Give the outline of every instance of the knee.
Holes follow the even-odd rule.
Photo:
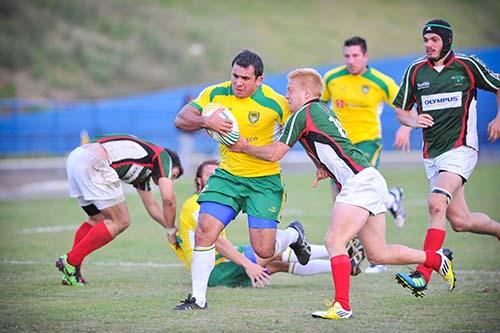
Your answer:
[[[446,198],[444,196],[437,194],[438,195],[432,194],[431,194],[428,200],[428,207],[430,216],[443,214],[446,210],[448,205]]]
[[[255,250],[253,251],[257,254],[256,255],[263,259],[267,259],[273,257],[274,255],[274,248],[267,248],[257,247],[253,249]]]

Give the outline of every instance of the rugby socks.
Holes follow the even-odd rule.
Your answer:
[[[314,275],[331,272],[331,265],[329,260],[310,260],[306,265],[302,265],[298,263],[290,263],[289,266],[288,272],[295,275],[304,276]]]
[[[285,249],[287,249],[290,244],[296,242],[298,238],[298,233],[295,229],[291,228],[287,228],[284,230],[280,230],[278,229],[276,234],[275,249],[274,255],[275,255],[282,253]]]
[[[87,255],[105,245],[110,242],[113,238],[110,233],[106,225],[103,220],[92,227],[88,232],[83,239],[68,253],[67,262],[76,267],[76,266],[80,266],[83,260]]]
[[[200,307],[204,307],[206,303],[206,297],[208,282],[210,274],[213,269],[215,265],[215,246],[213,245],[208,247],[203,247],[195,246],[193,250],[192,259],[191,273],[192,281],[192,297],[196,298],[196,302]]]
[[[428,228],[424,242],[423,249],[425,251],[431,251],[433,252],[439,250],[442,246],[444,242],[445,238],[446,232],[445,230],[433,228]],[[421,265],[421,264],[417,266],[417,270],[422,274],[427,283],[429,283],[433,270],[434,269],[428,268],[431,266],[425,267],[428,265]]]
[[[441,263],[441,256],[434,251],[425,251],[426,253],[426,259],[424,264],[428,269],[432,269],[438,271],[439,271]]]
[[[323,258],[328,258],[329,256],[328,252],[325,246],[323,245],[318,245],[310,244],[311,248],[311,255],[310,260],[318,259]],[[287,248],[282,254],[282,261],[285,261],[291,263],[297,263],[298,261],[297,257],[296,256],[293,251],[289,248]]]
[[[85,222],[82,223],[77,230],[74,235],[74,239],[72,249],[74,249],[77,244],[84,238],[93,226],[93,225],[85,221]]]
[[[349,257],[347,254],[341,254],[330,258],[332,274],[335,292],[335,296],[334,301],[339,302],[342,306],[342,308],[349,311],[350,310],[349,299],[350,277],[351,269],[351,265]]]

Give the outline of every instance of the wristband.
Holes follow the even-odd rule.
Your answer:
[[[175,226],[171,228],[166,227],[167,235],[172,236],[173,234],[174,236],[177,231],[177,228]]]

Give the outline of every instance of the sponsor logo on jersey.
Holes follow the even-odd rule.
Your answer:
[[[144,169],[144,167],[137,165],[131,165],[129,169],[126,174],[122,177],[122,180],[127,183],[131,183],[135,181],[139,176]],[[150,173],[146,172],[146,176],[150,174],[151,172],[150,170],[146,170]]]
[[[248,114],[248,120],[249,120],[251,124],[255,124],[259,119],[260,117],[260,113],[256,111],[250,111]]]
[[[342,100],[337,99],[335,102],[336,107],[339,108],[343,108],[344,106],[344,101]]]
[[[462,91],[458,91],[460,92],[444,93],[429,95],[424,95],[421,97],[422,103],[422,110],[425,111],[444,109],[460,107],[462,106]]]
[[[430,82],[426,81],[422,82],[417,82],[417,90],[420,90],[425,89],[430,87]]]
[[[465,80],[465,76],[460,74],[450,77],[455,86],[460,86],[464,84]]]
[[[367,94],[369,92],[370,88],[370,86],[368,85],[362,85],[361,90],[363,94]]]

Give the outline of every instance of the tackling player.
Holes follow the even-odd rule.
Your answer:
[[[330,177],[335,181],[340,190],[333,207],[332,219],[327,232],[325,242],[330,258],[335,291],[334,301],[328,303],[327,310],[314,312],[312,317],[330,319],[349,319],[353,314],[349,299],[351,262],[347,254],[346,243],[357,234],[361,240],[369,261],[378,264],[401,265],[415,263],[422,264],[439,272],[449,284],[449,291],[454,289],[455,279],[452,267],[452,252],[446,248],[436,251],[422,251],[395,244],[385,244],[385,199],[388,194],[386,182],[382,176],[366,159],[360,150],[355,147],[346,135],[339,121],[319,99],[323,88],[322,77],[314,69],[298,69],[288,73],[288,91],[286,96],[290,109],[294,113],[287,122],[283,133],[278,141],[264,146],[258,146],[251,144],[243,137],[231,148],[235,151],[240,151],[270,161],[279,161],[298,140],[317,167],[316,178],[313,183],[314,188],[320,180]]]

